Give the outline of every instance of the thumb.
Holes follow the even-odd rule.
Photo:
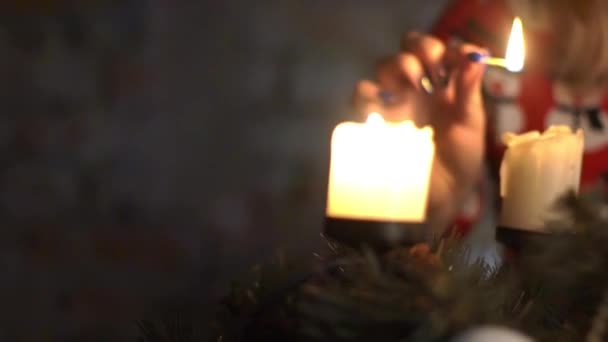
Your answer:
[[[485,69],[485,64],[471,61],[467,56],[470,52],[479,52],[487,55],[487,52],[482,51],[478,48],[474,48],[467,46],[462,46],[459,55],[460,59],[459,66],[456,72],[454,81],[455,83],[455,100],[460,117],[459,119],[471,124],[479,124],[483,123],[484,115],[483,111],[482,82]]]

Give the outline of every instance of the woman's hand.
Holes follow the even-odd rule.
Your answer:
[[[360,81],[355,90],[354,104],[360,114],[366,116],[372,112],[379,112],[388,120],[412,119],[419,125],[432,125],[435,133],[436,155],[432,174],[428,215],[428,221],[436,233],[441,233],[458,214],[465,199],[470,194],[481,173],[484,150],[485,116],[481,90],[481,84],[484,68],[483,64],[471,62],[466,55],[472,52],[486,53],[480,48],[465,44],[445,45],[436,38],[418,33],[409,33],[402,40],[400,53],[378,62],[376,74],[377,81]],[[432,86],[423,81],[424,77]]]

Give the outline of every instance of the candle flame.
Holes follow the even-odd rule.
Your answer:
[[[376,112],[374,112],[369,114],[367,119],[366,122],[367,124],[377,126],[375,125],[383,124],[384,122],[384,120],[381,114]]]
[[[516,17],[513,22],[512,28],[507,48],[506,53],[505,59],[506,61],[505,65],[506,69],[512,72],[518,72],[522,70],[524,66],[525,54],[525,44],[523,30],[523,25],[521,19],[518,17]]]

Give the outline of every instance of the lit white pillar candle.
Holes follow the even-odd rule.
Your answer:
[[[326,214],[329,218],[353,220],[390,222],[425,222],[426,211],[432,163],[435,151],[433,139],[433,131],[430,127],[418,128],[410,121],[395,123],[385,122],[380,114],[372,113],[366,123],[345,122],[337,126],[333,133],[331,147],[331,157]]]
[[[534,131],[518,135],[507,133],[503,136],[503,141],[508,147],[503,159],[500,171],[502,206],[500,221],[500,225],[525,230],[542,232],[544,224],[551,216],[551,208],[561,196],[565,195],[569,191],[578,191],[581,171],[584,144],[583,133],[580,129],[574,132],[567,126],[552,126],[543,133]]]

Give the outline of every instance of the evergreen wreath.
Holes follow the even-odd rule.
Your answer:
[[[567,215],[566,219],[549,224],[550,234],[531,237],[516,258],[494,269],[479,261],[471,260],[467,247],[457,238],[445,238],[434,243],[398,248],[381,254],[365,249],[355,250],[330,242],[314,268],[305,273],[280,258],[265,267],[257,267],[249,286],[233,287],[220,305],[213,323],[200,321],[188,310],[170,314],[163,319],[139,322],[144,342],[232,341],[421,341],[473,341],[462,337],[463,333],[485,326],[498,326],[520,331],[537,341],[603,341],[608,337],[608,221],[602,214],[605,199],[598,197],[581,199],[569,194],[556,207]]]

